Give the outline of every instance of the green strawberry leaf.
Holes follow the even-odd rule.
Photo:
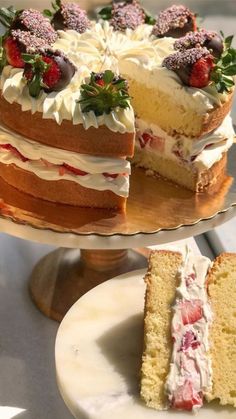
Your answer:
[[[98,15],[99,15],[101,19],[106,20],[110,20],[112,17],[112,7],[111,5],[106,7],[105,7],[101,9],[98,13]]]
[[[44,9],[43,11],[43,15],[46,17],[52,18],[53,17],[53,13],[48,9]]]
[[[106,70],[103,74],[99,74],[91,73],[90,79],[88,83],[81,86],[81,97],[79,101],[81,108],[82,112],[85,113],[92,111],[94,112],[96,116],[100,116],[104,114],[108,114],[114,109],[118,107],[124,109],[131,106],[129,105],[130,98],[128,93],[127,84],[125,80],[117,76],[110,70]],[[103,83],[99,83],[99,81],[103,81]]]
[[[145,22],[146,24],[154,26],[156,22],[156,19],[153,17],[155,16],[153,16],[146,11],[145,12]]]

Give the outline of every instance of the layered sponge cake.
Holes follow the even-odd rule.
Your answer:
[[[214,32],[197,29],[195,14],[183,6],[173,6],[160,13],[156,18],[150,17],[138,1],[114,3],[101,12],[102,19],[97,22],[90,22],[85,12],[73,3],[58,2],[54,13],[47,11],[47,18],[34,9],[15,12],[12,8],[2,9],[0,14],[7,27],[7,31],[2,40],[0,118],[1,122],[0,175],[11,185],[36,197],[62,203],[81,206],[124,209],[129,192],[130,158],[132,164],[144,168],[149,175],[161,175],[165,178],[196,192],[201,192],[219,183],[225,170],[228,151],[233,142],[234,132],[229,114],[232,104],[235,51],[231,45],[231,37],[224,40]]]
[[[236,330],[235,315],[236,256],[232,254],[224,254],[220,256],[211,264],[210,260],[202,256],[193,255],[187,248],[185,253],[169,251],[156,251],[152,252],[149,263],[149,269],[145,279],[147,286],[145,304],[144,335],[144,348],[142,366],[141,395],[148,406],[160,410],[171,408],[180,410],[197,411],[203,404],[204,399],[209,401],[216,399],[223,405],[228,404],[236,406],[235,334]]]

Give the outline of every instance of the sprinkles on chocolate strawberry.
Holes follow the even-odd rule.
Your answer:
[[[210,75],[211,71],[214,66],[214,62],[213,57],[207,49],[208,48],[194,48],[181,52],[177,52],[174,54],[172,54],[164,59],[163,64],[167,69],[175,71],[183,82],[185,84],[192,87],[196,87],[201,88],[207,86],[210,82]]]
[[[55,13],[52,19],[52,24],[56,30],[63,30],[68,29],[77,31],[79,33],[84,33],[90,26],[90,22],[87,15],[87,12],[81,8],[78,4],[74,3],[68,3],[58,0],[54,6]]]
[[[122,2],[114,3],[112,8],[110,24],[112,25],[115,30],[120,31],[124,31],[129,28],[133,30],[137,28],[141,24],[145,23],[146,16],[144,10],[141,6],[136,0],[133,0],[129,2]]]
[[[201,31],[190,32],[183,37],[175,41],[174,45],[174,49],[181,51],[192,48],[201,47],[205,47],[211,52],[213,56],[219,58],[223,52],[224,46],[223,39],[214,31],[208,31],[204,29],[199,30]]]
[[[49,47],[45,40],[36,37],[29,32],[18,30],[11,31],[11,35],[7,37],[4,41],[3,46],[5,50],[6,57],[7,63],[17,68],[23,68],[25,65],[24,61],[22,58],[22,53],[33,53],[41,48],[45,48]]]
[[[66,56],[59,51],[45,50],[40,51],[36,55],[27,54],[23,54],[22,57],[25,62],[24,76],[27,81],[29,88],[30,95],[33,97],[38,97],[42,89],[46,92],[59,91],[66,87],[70,82],[75,73],[75,67],[69,60]]]
[[[29,31],[33,35],[40,38],[44,39],[47,43],[51,45],[56,41],[57,37],[57,33],[53,28],[48,18],[47,18],[40,12],[36,10],[32,9],[28,9],[17,11],[12,8],[0,8],[0,15],[1,21],[8,30],[9,31],[16,29],[19,29],[23,31]],[[9,9],[11,10],[9,15]]]
[[[187,7],[180,5],[174,5],[161,12],[157,17],[156,23],[153,28],[152,34],[158,38],[165,37],[170,37],[177,38],[183,36],[190,31],[195,31],[197,28],[196,21],[196,17]]]

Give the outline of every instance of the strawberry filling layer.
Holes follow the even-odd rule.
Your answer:
[[[40,159],[41,164],[49,168],[58,168],[58,172],[60,176],[64,176],[67,173],[72,174],[76,176],[84,176],[89,175],[89,173],[81,170],[70,165],[66,163],[64,163],[60,165],[56,165],[52,163],[51,163],[45,159]],[[13,155],[19,159],[23,162],[33,161],[22,155],[15,147],[10,144],[1,144],[0,147],[0,151],[2,150],[6,150]],[[119,174],[107,173],[105,172],[101,174],[106,178],[111,181],[115,179],[119,176],[124,176],[127,174]]]
[[[170,370],[166,384],[166,389],[171,408],[190,411],[199,409],[203,403],[203,393],[211,388],[211,365],[210,360],[207,354],[208,348],[208,327],[211,320],[211,312],[210,307],[207,301],[207,294],[205,286],[205,279],[209,266],[209,260],[201,256],[195,258],[187,252],[183,266],[180,273],[180,285],[177,289],[176,296],[177,294],[176,302],[173,308],[172,330],[173,348]]]

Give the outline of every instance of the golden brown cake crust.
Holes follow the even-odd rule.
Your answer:
[[[230,111],[232,106],[233,96],[234,98],[234,91],[228,95],[227,101],[222,104],[222,106],[218,107],[214,107],[214,109],[209,112],[204,119],[202,129],[199,135],[200,136],[202,136],[208,133],[209,133],[215,129],[219,126],[220,126],[224,119]]]
[[[33,114],[29,111],[22,111],[21,106],[15,102],[11,104],[5,100],[3,96],[0,96],[0,121],[10,129],[28,138],[49,146],[83,154],[88,154],[96,156],[127,157],[132,157],[134,152],[134,133],[128,133],[122,134],[118,132],[113,132],[103,125],[97,129],[92,127],[85,131],[83,124],[75,125],[70,121],[64,120],[61,125],[57,124],[55,120],[42,118],[42,113],[37,112]]]
[[[110,191],[98,191],[93,189],[85,188],[72,181],[65,180],[53,181],[46,181],[36,176],[35,174],[17,167],[13,164],[7,165],[0,163],[0,175],[8,184],[25,193],[44,200],[77,206],[84,207],[109,208],[116,208],[125,210],[126,198],[117,195]]]

